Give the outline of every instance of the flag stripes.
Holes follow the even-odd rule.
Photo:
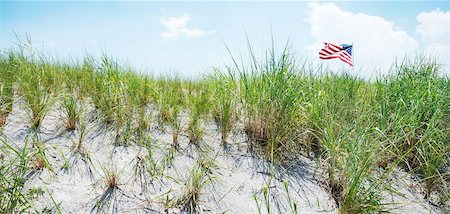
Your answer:
[[[337,45],[329,43],[324,43],[325,47],[320,50],[319,54],[319,58],[325,60],[333,59],[338,58],[342,61],[350,65],[351,66],[353,66],[352,55],[351,57],[352,51],[352,45],[343,44],[341,45]]]

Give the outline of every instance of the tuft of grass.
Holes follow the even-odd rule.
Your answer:
[[[176,204],[180,205],[182,207],[182,211],[188,213],[197,213],[201,211],[200,205],[201,197],[203,193],[203,189],[213,181],[215,177],[206,176],[206,168],[197,166],[194,166],[189,173],[186,180],[182,195],[176,200]]]
[[[0,127],[2,127],[6,124],[6,120],[7,114],[5,113],[0,113]]]
[[[444,182],[450,178],[448,170],[450,156],[449,152],[450,146],[450,135],[448,135],[449,126],[447,122],[450,117],[450,108],[447,106],[450,101],[448,90],[448,79],[444,79],[438,76],[439,66],[434,60],[427,58],[419,57],[412,62],[405,62],[397,66],[397,73],[380,80],[376,83],[378,94],[377,100],[380,104],[381,115],[379,119],[380,125],[386,133],[387,137],[398,142],[392,148],[392,157],[401,156],[407,151],[412,150],[404,159],[402,166],[409,171],[413,171],[419,175],[423,180],[426,191],[426,198],[428,198],[431,192],[448,185]]]
[[[80,119],[79,119],[77,127],[78,139],[71,139],[73,143],[72,150],[71,148],[71,153],[68,159],[65,159],[64,154],[62,154],[64,161],[64,165],[60,168],[66,171],[68,171],[73,165],[77,164],[80,159],[84,162],[86,169],[86,171],[91,178],[93,177],[92,166],[92,161],[91,157],[92,155],[89,151],[84,145],[84,141],[88,132],[87,127],[86,121],[84,119],[82,115],[80,115]]]
[[[0,60],[0,84],[1,82],[0,89],[0,128],[4,126],[6,123],[6,119],[8,115],[12,112],[13,96],[14,96],[13,91],[13,85],[14,79],[12,72],[8,69],[10,69],[8,65],[4,60]]]
[[[37,134],[33,137],[32,146],[33,151],[29,153],[33,156],[32,157],[30,164],[30,168],[35,171],[32,173],[39,172],[45,169],[47,169],[51,171],[53,171],[53,170],[47,157],[48,156],[47,151],[49,147],[44,145],[39,139],[39,138]]]
[[[297,139],[300,131],[298,118],[301,107],[300,103],[303,97],[301,93],[301,82],[296,78],[296,74],[299,70],[296,66],[296,60],[293,54],[290,53],[288,43],[283,49],[280,54],[276,54],[276,50],[274,46],[266,52],[265,58],[262,61],[257,59],[252,47],[249,42],[249,51],[250,59],[249,66],[239,66],[233,58],[239,77],[239,92],[242,105],[244,109],[244,130],[249,140],[258,144],[267,158],[274,158],[282,153],[282,148],[286,149],[288,144]]]
[[[183,82],[178,78],[175,77],[171,78],[163,78],[158,80],[159,96],[158,106],[159,114],[159,120],[161,126],[168,126],[172,133],[172,144],[175,148],[179,147],[178,141],[178,137],[181,132],[183,128],[181,117],[181,113],[186,104],[185,97],[183,90]]]
[[[0,127],[2,127],[6,124],[7,120],[7,117],[10,113],[12,111],[9,106],[11,106],[10,102],[12,102],[12,97],[11,99],[5,98],[4,85],[0,86]]]
[[[120,190],[120,186],[123,185],[121,178],[121,174],[117,170],[113,168],[109,168],[101,167],[103,174],[101,179],[93,185],[100,185],[106,189],[104,193],[98,197],[97,201],[95,205],[91,211],[98,210],[96,211],[103,212],[111,210],[113,212],[117,212],[118,206],[117,195]]]
[[[78,102],[75,97],[71,96],[66,96],[68,97],[64,97],[62,103],[61,102],[62,112],[63,114],[65,119],[64,120],[64,125],[67,131],[68,130],[75,130],[80,119],[80,115],[82,110],[82,107]]]
[[[109,188],[114,189],[118,189],[119,185],[119,178],[117,174],[113,172],[110,172],[105,175],[106,187]]]
[[[160,162],[160,170],[161,168],[159,175],[162,177],[167,169],[167,168],[171,168],[174,160],[175,159],[176,149],[176,148],[172,146],[170,147],[165,149],[165,151],[162,158]]]
[[[217,69],[215,69],[215,74],[211,77],[212,79],[211,87],[212,91],[212,99],[211,101],[214,105],[212,109],[212,115],[221,135],[222,144],[227,142],[228,135],[233,128],[236,121],[237,115],[237,104],[235,95],[236,87],[236,81],[232,71],[228,71],[229,76],[223,73]]]
[[[191,143],[196,144],[203,138],[204,133],[202,125],[202,119],[207,115],[209,110],[208,106],[209,98],[209,94],[210,92],[207,84],[201,84],[199,85],[189,84],[188,95],[189,109],[190,107],[188,118],[189,116],[189,121],[187,129],[188,137]]]
[[[133,72],[128,72],[126,76],[128,83],[128,95],[130,98],[130,105],[134,107],[135,111],[137,111],[136,119],[137,123],[137,129],[138,133],[142,133],[149,130],[151,128],[152,114],[149,110],[149,105],[154,99],[155,95],[154,89],[155,85],[152,80],[147,77],[142,77],[138,75]]]
[[[46,162],[42,156],[38,155],[36,155],[34,160],[33,160],[31,164],[31,168],[37,171],[42,171],[46,166]]]
[[[30,111],[30,119],[31,129],[35,130],[39,130],[41,124],[49,110],[51,103],[51,98],[47,88],[43,85],[39,76],[30,75],[29,77],[24,77],[22,85],[23,85],[24,94],[26,103]],[[33,72],[44,73],[39,67],[37,70],[33,69],[28,72]]]
[[[152,182],[152,180],[158,173],[158,167],[154,159],[153,158],[153,151],[152,146],[150,143],[150,138],[148,135],[146,138],[142,138],[140,145],[144,148],[146,149],[141,151],[136,155],[134,165],[134,174],[135,180],[138,180],[141,186],[142,193],[146,193],[148,184]]]
[[[9,144],[4,139],[0,139],[1,146],[0,149],[1,153],[6,155],[8,155],[1,160],[0,171],[0,210],[5,213],[23,213],[29,211],[29,209],[33,207],[31,199],[29,197],[30,195],[24,193],[24,187],[26,180],[26,175],[28,172],[28,164],[31,158],[28,145],[28,139],[21,149],[16,148]]]
[[[146,106],[141,106],[143,107],[139,107],[137,111],[137,119],[136,117],[137,125],[136,129],[139,136],[140,137],[141,137],[145,135],[145,132],[149,131],[151,129],[153,117],[152,113],[148,111]]]
[[[85,119],[80,118],[78,122],[78,139],[75,143],[73,147],[73,151],[81,156],[82,160],[86,162],[87,161],[91,162],[90,158],[90,155],[88,151],[84,145],[84,141],[88,132],[87,127],[86,121],[83,120]]]
[[[130,142],[134,142],[134,137],[135,131],[132,126],[131,121],[127,121],[125,125],[121,126],[120,124],[116,124],[115,129],[115,138],[114,145],[119,146],[128,146],[132,143]]]
[[[74,147],[75,151],[84,156],[86,153],[83,143],[88,133],[87,127],[87,123],[80,113],[80,115],[78,119],[78,139]]]

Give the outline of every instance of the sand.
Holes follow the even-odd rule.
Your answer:
[[[214,160],[214,164],[209,170],[204,179],[207,183],[201,190],[198,208],[199,213],[258,213],[258,202],[261,207],[261,213],[267,213],[262,189],[264,185],[268,186],[270,206],[273,213],[291,213],[290,202],[296,204],[298,213],[338,213],[337,206],[323,182],[314,160],[301,156],[289,166],[273,166],[262,158],[250,151],[245,135],[237,129],[231,135],[226,146],[221,144],[220,136],[213,122],[207,122],[203,124],[206,134],[199,146],[192,145],[183,132],[179,138],[180,148],[175,152],[171,148],[172,135],[154,123],[149,133],[154,161],[159,168],[164,170],[163,175],[151,176],[146,173],[144,181],[134,172],[138,157],[147,154],[147,150],[134,143],[127,146],[114,146],[114,131],[98,122],[93,111],[87,112],[88,124],[88,134],[83,144],[91,159],[83,158],[72,149],[79,136],[77,131],[66,131],[63,126],[62,117],[56,102],[43,121],[38,137],[46,148],[46,155],[52,167],[36,172],[30,172],[25,190],[36,189],[44,190],[43,194],[38,194],[33,201],[35,207],[40,211],[56,210],[52,200],[46,190],[50,193],[62,213],[183,213],[183,207],[175,206],[175,201],[183,194],[186,181],[192,169],[197,166],[199,158],[208,158]],[[407,188],[415,183],[413,178],[398,183],[396,187],[404,196],[388,194],[387,201],[396,203],[394,213],[440,213],[441,211],[424,200],[422,195]],[[7,125],[2,129],[3,136],[13,147],[22,148],[27,138],[32,139],[29,128],[28,115],[25,104],[19,100],[14,105],[13,112],[7,117]],[[119,175],[119,184],[117,189],[110,189],[106,186],[105,175],[109,170]],[[164,167],[164,160],[171,152],[174,157],[171,165]],[[286,180],[288,184],[290,203],[284,183]],[[64,163],[70,163],[70,167],[64,167]]]

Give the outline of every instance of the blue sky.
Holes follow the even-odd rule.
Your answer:
[[[399,1],[393,2],[383,1],[293,2],[184,2],[124,2],[110,1],[84,2],[48,1],[42,2],[0,1],[0,48],[11,48],[14,40],[14,32],[22,36],[28,33],[31,37],[34,46],[42,49],[52,55],[65,58],[82,58],[86,52],[96,57],[105,52],[131,65],[141,71],[159,74],[176,73],[186,76],[196,76],[210,71],[212,66],[220,66],[231,62],[224,44],[229,46],[234,56],[246,58],[246,33],[258,54],[270,46],[272,32],[277,46],[282,47],[289,40],[299,60],[307,59],[316,66],[321,63],[335,70],[348,67],[337,60],[329,61],[318,61],[318,52],[322,46],[321,42],[353,43],[355,67],[354,74],[369,78],[375,73],[386,73],[391,64],[396,58],[411,57],[418,53],[424,53],[436,56],[448,72],[450,61],[450,3],[443,1]]]

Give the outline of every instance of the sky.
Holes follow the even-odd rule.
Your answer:
[[[450,3],[446,1],[356,1],[315,2],[297,1],[276,2],[236,1],[231,2],[219,1],[181,1],[177,2],[113,1],[0,1],[0,50],[12,48],[17,40],[15,35],[21,37],[30,36],[34,47],[44,51],[49,55],[64,59],[81,59],[87,54],[98,57],[105,53],[132,67],[138,71],[153,74],[176,74],[187,77],[196,77],[211,72],[211,68],[228,65],[232,62],[227,46],[233,57],[244,61],[248,58],[247,36],[257,55],[262,57],[266,49],[271,47],[272,38],[279,51],[289,42],[290,49],[300,64],[305,61],[313,67],[323,65],[336,72],[342,70],[357,76],[368,78],[387,73],[393,62],[423,54],[434,57],[442,64],[444,72],[450,73]],[[325,61],[318,60],[318,53],[323,46],[323,41],[338,44],[353,44],[354,69],[336,59]]]

